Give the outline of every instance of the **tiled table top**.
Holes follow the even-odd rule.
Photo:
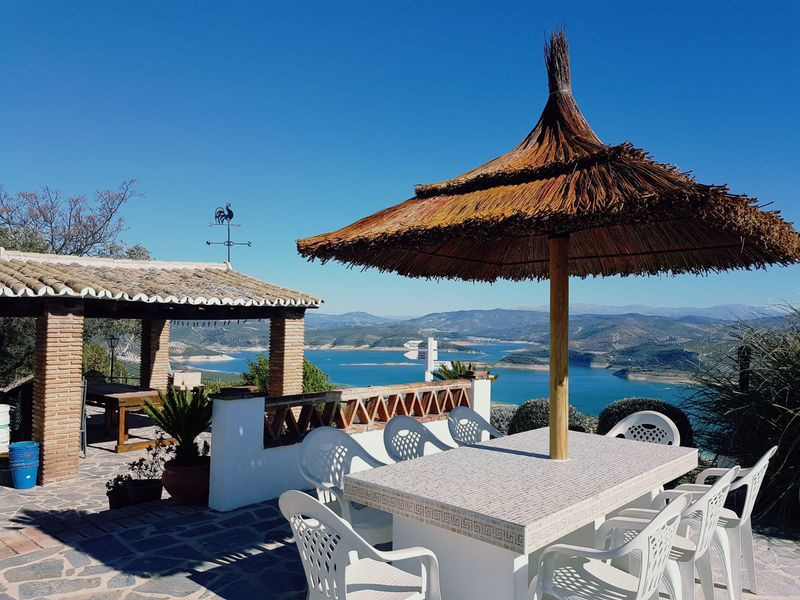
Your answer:
[[[548,458],[549,430],[544,428],[486,442],[478,446],[460,448],[346,476],[344,490],[348,499],[397,515],[468,536],[519,553],[529,553],[602,516],[659,486],[684,474],[697,466],[697,450],[689,448],[651,444],[569,431],[570,461],[553,461]]]

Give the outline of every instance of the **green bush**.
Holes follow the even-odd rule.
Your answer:
[[[106,349],[98,345],[89,343],[85,343],[83,349],[83,368],[84,372],[96,372],[101,373],[108,378],[110,371],[110,366],[111,362],[109,353]],[[130,374],[126,366],[115,357],[114,364],[114,379],[126,379]]]
[[[647,410],[662,413],[675,423],[681,437],[681,446],[694,447],[694,439],[692,427],[687,415],[681,408],[658,399],[645,397],[634,397],[617,400],[608,405],[599,413],[598,420],[597,433],[604,435],[614,427],[622,419],[634,413]]]
[[[550,407],[549,400],[544,398],[530,399],[517,408],[508,425],[508,434],[513,434],[549,426],[549,413]],[[588,432],[587,420],[587,416],[582,413],[570,405],[569,407],[568,428],[573,431]]]
[[[510,422],[518,407],[517,405],[500,403],[492,403],[490,413],[490,424],[503,433],[508,433],[508,429]]]
[[[248,360],[247,362],[248,370],[242,373],[242,377],[244,385],[256,386],[261,392],[269,393],[269,361],[264,354],[259,353],[254,361]],[[326,391],[333,389],[333,385],[330,381],[326,373],[306,359],[304,359],[303,368],[303,393]]]
[[[699,445],[714,455],[725,455],[744,467],[750,467],[772,446],[778,447],[763,483],[755,509],[756,517],[780,524],[796,523],[800,488],[800,308],[790,307],[782,322],[768,329],[745,323],[735,323],[730,326],[723,351],[712,354],[696,376],[697,391],[684,403],[695,424]],[[741,347],[750,348],[751,364],[741,374],[738,354]]]
[[[156,426],[178,442],[175,455],[175,464],[183,466],[196,464],[201,461],[202,455],[195,439],[211,425],[212,415],[212,403],[206,391],[202,388],[197,388],[193,390],[183,390],[170,387],[166,394],[159,390],[161,405],[156,407],[148,398],[144,402],[144,411]]]

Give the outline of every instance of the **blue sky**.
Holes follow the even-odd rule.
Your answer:
[[[295,239],[334,229],[413,195],[413,185],[451,177],[509,150],[532,128],[547,97],[541,46],[548,31],[563,24],[571,42],[574,94],[586,117],[605,143],[630,141],[708,183],[728,183],[733,191],[758,197],[800,223],[797,179],[800,132],[796,115],[800,85],[800,10],[797,3],[693,2],[382,2],[14,2],[0,1],[0,182],[11,192],[51,186],[69,193],[92,193],[135,177],[142,195],[127,208],[125,241],[144,243],[161,260],[223,260],[223,249],[205,247],[204,240],[222,233],[208,228],[215,206],[231,201],[243,228],[235,234],[254,245],[234,252],[234,267],[247,273],[323,296],[327,313],[354,310],[406,315],[452,309],[533,306],[547,303],[547,283],[500,283],[494,285],[427,281],[306,262],[296,254]],[[800,301],[800,266],[702,277],[609,278],[573,281],[572,302],[673,306]]]

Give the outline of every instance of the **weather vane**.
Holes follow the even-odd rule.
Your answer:
[[[227,252],[227,262],[231,263],[231,247],[238,245],[252,247],[251,241],[243,242],[235,242],[231,240],[231,227],[241,227],[241,224],[232,224],[234,214],[230,203],[226,203],[225,207],[217,207],[214,214],[215,222],[208,225],[211,227],[218,226],[227,226],[227,240],[218,242],[212,241],[206,241],[206,245],[222,245],[226,246]]]

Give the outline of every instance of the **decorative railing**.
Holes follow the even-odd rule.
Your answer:
[[[471,386],[470,380],[457,380],[342,389],[324,392],[265,398],[265,413],[264,444],[268,447],[295,443],[313,428],[327,425],[339,428],[351,433],[380,429],[395,415],[408,415],[425,422],[447,418],[447,414],[457,406],[470,406],[469,390]]]

